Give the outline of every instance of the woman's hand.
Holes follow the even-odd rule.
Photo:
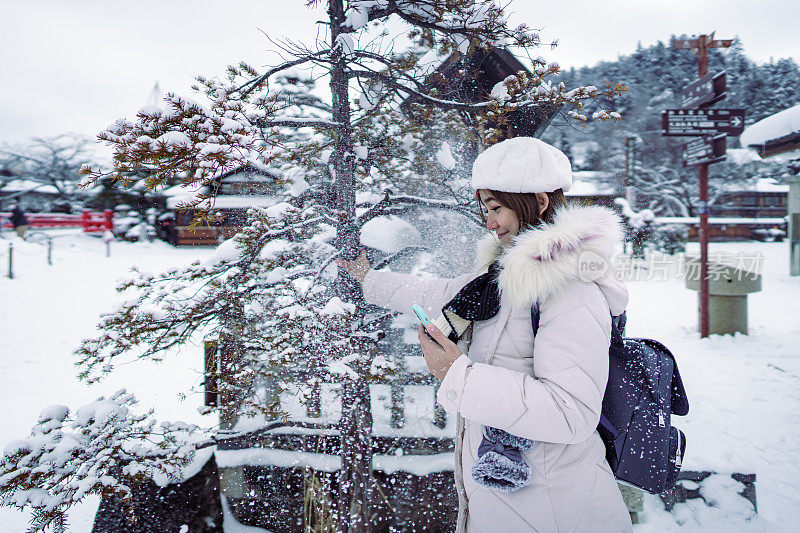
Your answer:
[[[440,380],[443,380],[453,362],[463,354],[454,342],[450,341],[434,324],[429,323],[427,326],[428,333],[439,343],[438,345],[427,336],[421,324],[419,327],[418,336],[429,371]]]
[[[351,278],[363,285],[363,281],[367,273],[371,269],[371,265],[367,259],[366,253],[363,249],[357,259],[353,261],[349,261],[339,258],[336,259],[336,263],[338,267],[344,269]]]

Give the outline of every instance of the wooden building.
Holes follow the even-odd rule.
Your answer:
[[[521,71],[530,73],[527,68],[506,49],[494,47],[488,50],[471,47],[468,53],[464,54],[456,50],[450,56],[434,65],[433,72],[425,79],[426,90],[436,88],[442,97],[462,102],[483,102],[496,84]],[[541,103],[536,105],[525,106],[510,114],[508,128],[508,137],[528,136],[533,137],[540,137],[560,108],[548,103]],[[411,96],[400,108],[404,109],[415,100]]]
[[[0,210],[7,210],[13,201],[18,201],[26,212],[49,212],[53,210],[54,205],[62,195],[60,191],[53,185],[31,180],[20,178],[12,178],[4,181],[0,179]]]
[[[254,207],[268,207],[280,201],[275,183],[279,176],[276,171],[252,165],[248,165],[221,175],[217,179],[217,194],[213,205],[223,216],[221,222],[210,226],[190,228],[196,212],[190,209],[182,210],[178,208],[181,203],[198,192],[208,195],[211,191],[207,187],[193,192],[182,186],[173,187],[164,191],[169,212],[159,218],[159,234],[172,245],[216,245],[236,234],[246,219],[248,209]]]
[[[746,128],[739,138],[742,145],[756,149],[763,158],[794,152],[796,157],[800,156],[800,104],[769,116]]]
[[[787,215],[787,205],[789,186],[781,183],[772,178],[759,178],[744,184],[733,184],[726,187],[726,191],[720,195],[717,201],[709,207],[710,217],[722,217],[767,218],[783,217]]]

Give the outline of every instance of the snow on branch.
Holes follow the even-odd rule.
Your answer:
[[[297,128],[306,127],[313,127],[323,129],[337,130],[345,127],[341,123],[308,117],[284,117],[276,116],[268,119],[255,121],[259,127],[266,128],[277,126],[285,126]]]
[[[356,223],[358,227],[361,227],[369,221],[378,216],[395,215],[400,215],[418,207],[425,207],[433,209],[438,209],[454,211],[463,214],[469,218],[477,220],[477,216],[472,208],[468,205],[461,204],[451,199],[445,199],[441,200],[410,195],[391,195],[390,191],[386,191],[383,199],[379,202],[371,206],[362,214],[358,218]]]
[[[503,13],[503,8],[491,0],[458,0],[443,2],[435,0],[351,0],[350,4],[340,31],[347,33],[360,30],[370,22],[384,19],[392,15],[396,15],[412,26],[452,36],[459,36],[465,42],[474,41],[492,46],[537,46],[540,42],[539,35],[523,24],[515,28],[509,28]]]
[[[270,293],[276,284],[290,283],[293,278],[303,275],[312,268],[296,253],[307,247],[297,240],[303,236],[312,237],[320,218],[316,217],[313,210],[301,211],[285,203],[265,209],[251,209],[248,225],[237,236],[220,247],[216,256],[203,263],[197,261],[185,268],[169,270],[157,276],[132,270],[131,276],[117,285],[118,292],[134,294],[113,311],[102,316],[99,325],[102,333],[96,338],[84,340],[76,352],[80,378],[93,383],[112,370],[115,360],[135,349],[139,359],[158,358],[161,353],[189,340],[194,333],[208,326],[222,327],[223,318],[233,322],[242,335],[261,309],[258,305],[259,294]]]
[[[265,150],[262,131],[248,118],[243,102],[231,100],[223,89],[214,91],[215,98],[210,109],[188,99],[170,93],[164,98],[165,107],[148,106],[138,111],[136,123],[121,118],[97,136],[113,148],[113,171],[109,173],[94,172],[91,168],[84,169],[84,185],[107,175],[125,180],[133,176],[143,176],[146,187],[151,190],[178,177],[185,184],[201,183],[210,184],[220,173],[238,168],[257,158]]]
[[[42,531],[49,527],[58,530],[65,528],[65,512],[72,505],[81,501],[88,495],[114,496],[127,501],[131,496],[131,487],[152,479],[168,482],[182,481],[184,469],[193,461],[198,444],[208,440],[208,436],[196,426],[183,423],[158,423],[151,418],[152,411],[135,414],[136,398],[123,389],[107,397],[102,397],[72,412],[65,406],[55,405],[43,410],[28,437],[7,443],[0,461],[0,504],[21,509],[29,508],[34,512],[30,531]],[[128,510],[130,520],[135,521],[135,511],[131,506]]]

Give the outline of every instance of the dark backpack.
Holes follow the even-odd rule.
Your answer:
[[[601,418],[597,429],[606,447],[606,458],[618,482],[630,485],[653,494],[659,494],[671,488],[677,481],[686,445],[684,433],[670,424],[671,415],[686,415],[690,407],[674,357],[666,347],[653,339],[623,338],[621,332],[624,328],[626,317],[624,313],[612,319],[612,335],[609,353],[609,377],[603,400]],[[530,312],[534,334],[539,330],[539,307],[536,303]]]

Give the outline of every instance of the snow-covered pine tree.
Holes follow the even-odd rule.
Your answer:
[[[222,246],[214,260],[157,275],[136,273],[119,288],[134,293],[130,300],[101,319],[101,333],[77,349],[80,376],[88,382],[100,379],[122,360],[164,357],[170,349],[202,334],[220,338],[225,352],[219,387],[223,418],[247,415],[275,418],[282,412],[266,382],[288,387],[293,375],[308,378],[308,392],[326,380],[341,383],[339,495],[332,502],[339,531],[369,531],[373,491],[369,382],[391,375],[394,365],[375,356],[382,316],[366,315],[356,286],[331,265],[337,256],[354,258],[360,249],[359,229],[373,217],[400,213],[423,206],[471,214],[458,143],[492,144],[506,136],[509,113],[548,104],[580,118],[584,102],[624,92],[623,86],[569,88],[549,81],[560,69],[536,59],[532,72],[513,75],[480,100],[466,102],[431,85],[417,48],[404,51],[382,30],[389,17],[404,21],[413,41],[435,50],[464,57],[487,46],[536,48],[540,38],[526,26],[508,27],[501,6],[483,0],[330,0],[308,4],[327,8],[326,40],[309,47],[284,42],[285,61],[261,73],[245,64],[230,67],[225,78],[199,78],[197,88],[211,103],[207,106],[169,93],[162,107],[142,108],[134,121],[120,120],[99,135],[114,148],[114,177],[144,176],[150,190],[177,179],[190,188],[211,188],[183,205],[196,211],[198,225],[215,219],[214,192],[219,174],[249,163],[267,165],[283,172],[275,186],[286,186],[286,201],[269,208],[251,210],[245,228]],[[5,454],[0,471],[2,504],[35,509],[34,531],[59,524],[67,507],[89,493],[124,494],[142,472],[158,469],[173,474],[190,458],[194,449],[216,443],[220,437],[198,438],[198,429],[178,440],[179,427],[154,425],[149,413],[134,418],[143,431],[130,431],[132,397],[102,399],[115,407],[89,417],[61,408],[57,420],[44,414],[32,435]],[[331,103],[312,96],[297,70],[328,77]],[[101,450],[103,458],[87,470],[74,460]],[[108,445],[100,448],[94,428],[101,417]],[[379,201],[359,204],[358,192],[379,193]],[[86,183],[110,175],[87,168]],[[618,117],[610,109],[595,118],[606,120]],[[228,440],[253,436],[226,434]],[[57,470],[45,465],[56,457]]]

